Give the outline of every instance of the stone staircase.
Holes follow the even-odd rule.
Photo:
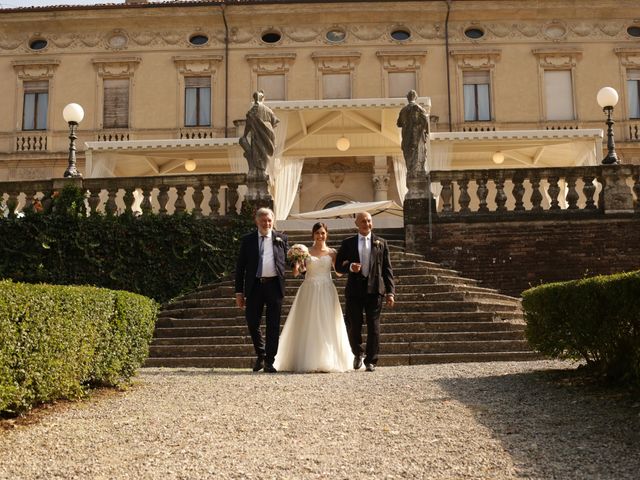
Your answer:
[[[404,252],[404,232],[400,229],[375,229],[377,233],[389,242],[396,283],[396,304],[394,309],[384,308],[381,317],[381,345],[379,366],[456,362],[532,360],[541,357],[530,349],[524,337],[524,323],[519,299],[500,294],[496,290],[480,287],[476,280],[461,277],[457,272],[427,261],[421,256]],[[235,307],[233,281],[229,279],[215,284],[207,285],[166,305],[160,313],[146,366],[163,367],[210,367],[249,368],[253,363],[255,356],[242,311]],[[301,280],[289,275],[283,309],[282,326]],[[309,232],[290,232],[290,245],[294,243],[310,244]],[[336,248],[343,239],[354,232],[330,232],[330,244]],[[335,280],[344,306],[343,293],[346,277]]]

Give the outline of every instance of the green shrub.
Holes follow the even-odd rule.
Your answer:
[[[163,216],[149,214],[138,217],[131,215],[97,215],[85,216],[72,192],[63,191],[54,203],[48,204],[43,213],[29,212],[24,218],[0,218],[0,278],[30,283],[47,283],[61,285],[90,285],[142,294],[162,302],[229,275],[233,271],[240,237],[250,229],[251,223],[243,217],[197,218],[187,214]]]
[[[640,383],[640,271],[606,276],[599,276],[580,280],[542,285],[523,292],[523,306],[527,323],[526,334],[530,344],[543,354],[558,358],[583,359],[594,368],[611,377]]]
[[[91,287],[81,287],[21,284],[0,280],[0,412],[19,412],[37,404],[61,398],[76,398],[84,393],[87,387],[95,385],[117,385],[128,381],[147,356],[157,313],[157,306],[154,301],[136,294]]]

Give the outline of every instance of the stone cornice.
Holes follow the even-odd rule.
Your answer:
[[[288,71],[291,65],[296,58],[296,53],[266,53],[262,54],[249,54],[245,55],[245,60],[252,66],[252,70],[256,73],[284,73]]]
[[[480,48],[478,49],[453,49],[448,52],[457,62],[459,68],[464,69],[482,69],[493,68],[496,62],[500,60],[501,54],[501,50],[497,49]]]
[[[222,54],[206,54],[204,55],[182,55],[174,56],[173,60],[179,72],[183,74],[190,73],[197,73],[201,74],[203,73],[214,74],[216,65],[222,61],[224,57]]]
[[[102,76],[132,76],[136,68],[141,61],[141,57],[105,57],[103,58],[94,58],[91,60],[99,75]]]
[[[390,71],[398,71],[419,70],[421,67],[421,63],[425,58],[427,54],[427,50],[414,50],[405,49],[401,50],[376,51],[376,55],[382,64],[384,69]]]
[[[336,71],[348,71],[353,70],[359,61],[361,56],[361,52],[346,52],[316,51],[311,54],[311,58],[315,61],[319,71],[327,72]]]
[[[538,58],[539,63],[542,68],[568,68],[575,67],[577,63],[582,57],[582,49],[573,47],[560,47],[558,48],[547,48],[533,49],[531,53]]]
[[[640,67],[640,47],[619,47],[614,49],[615,54],[619,57],[621,64],[626,67],[633,67],[637,68]]]
[[[41,79],[53,77],[55,71],[61,61],[57,59],[38,58],[38,59],[13,60],[11,63],[19,78],[25,80]]]

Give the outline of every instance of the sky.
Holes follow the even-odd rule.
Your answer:
[[[34,6],[66,5],[86,5],[110,3],[124,3],[124,0],[0,0],[0,7],[5,8],[27,7]]]

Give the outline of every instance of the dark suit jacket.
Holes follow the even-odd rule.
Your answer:
[[[244,293],[245,297],[249,296],[253,290],[256,279],[259,255],[259,247],[258,232],[257,230],[242,237],[236,266],[235,287],[235,293]],[[285,276],[286,254],[288,247],[288,239],[286,234],[272,230],[272,238],[275,268],[279,279],[280,289],[283,297],[285,290],[284,284]]]
[[[360,263],[358,247],[358,235],[345,239],[342,243],[336,258],[336,270],[342,273],[348,273],[348,278],[345,293],[346,297],[361,296],[367,293],[383,295],[388,294],[395,294],[395,286],[392,268],[390,261],[388,246],[385,240],[377,236],[371,232],[371,250],[369,272],[366,293],[363,289],[363,285],[361,273],[354,273],[349,270],[349,265],[355,262]]]

